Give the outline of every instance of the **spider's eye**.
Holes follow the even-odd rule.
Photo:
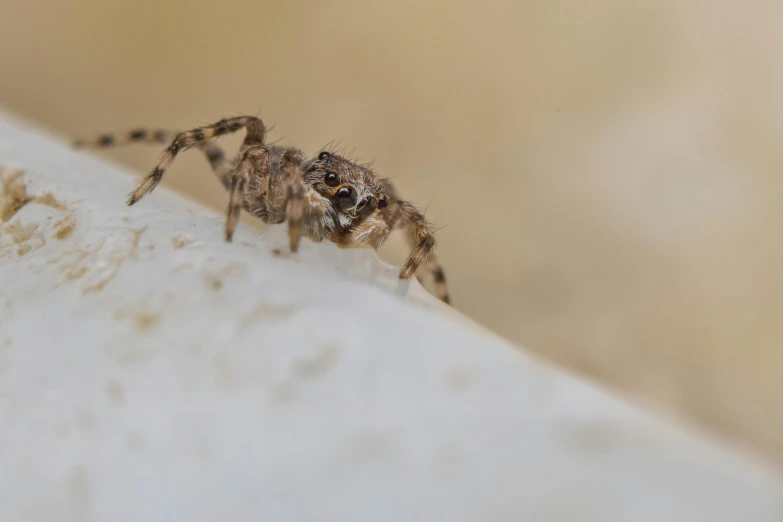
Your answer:
[[[357,211],[360,216],[367,216],[373,213],[376,208],[377,204],[377,200],[374,196],[370,196],[361,200],[358,204]]]
[[[339,184],[339,180],[338,175],[334,172],[330,171],[325,174],[324,181],[328,186],[333,187],[337,186]]]
[[[335,197],[337,201],[338,206],[344,210],[352,207],[356,204],[357,200],[357,193],[353,187],[342,187],[336,192]]]
[[[318,159],[321,161],[323,161],[330,157],[330,153],[325,151],[324,151],[319,154]]]
[[[380,198],[377,203],[377,207],[378,209],[382,209],[388,206],[388,196],[384,194]]]

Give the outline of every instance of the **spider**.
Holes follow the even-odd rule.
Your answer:
[[[279,224],[287,220],[290,251],[296,253],[302,235],[317,243],[328,239],[342,248],[379,248],[395,228],[407,230],[412,250],[399,272],[400,280],[408,280],[420,269],[430,272],[434,281],[434,294],[444,302],[450,303],[444,272],[433,254],[436,242],[433,227],[412,204],[399,198],[389,180],[377,177],[370,167],[328,150],[321,150],[315,158],[309,158],[298,148],[266,144],[267,129],[261,119],[253,116],[240,116],[222,119],[213,124],[178,133],[162,130],[137,129],[121,134],[103,134],[92,140],[78,140],[73,143],[74,148],[111,146],[140,142],[155,144],[169,144],[157,165],[129,196],[126,204],[133,205],[156,187],[178,154],[193,147],[201,148],[218,179],[230,194],[225,227],[225,239],[230,243],[242,209],[270,224]],[[246,134],[236,158],[228,159],[223,150],[213,143],[214,138],[246,129]]]

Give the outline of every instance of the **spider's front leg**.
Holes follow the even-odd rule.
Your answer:
[[[225,230],[225,237],[226,241],[231,242],[240,214],[243,204],[246,188],[250,179],[254,166],[254,159],[251,151],[245,151],[231,176],[229,188],[229,202],[227,210]]]
[[[326,238],[330,232],[329,209],[325,200],[316,194],[312,188],[306,184],[302,175],[301,165],[307,159],[302,152],[294,148],[289,148],[283,153],[280,161],[279,174],[278,178],[283,185],[285,197],[285,214],[288,227],[290,251],[296,253],[303,234],[316,242]]]
[[[447,304],[451,302],[443,269],[435,259],[434,252],[436,242],[433,229],[424,216],[410,203],[403,201],[396,201],[398,216],[394,226],[405,229],[409,232],[413,245],[413,249],[400,272],[400,279],[406,280],[415,274],[420,267],[432,273],[435,285],[435,295]]]

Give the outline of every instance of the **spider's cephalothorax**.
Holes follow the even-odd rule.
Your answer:
[[[395,228],[407,229],[413,249],[400,272],[400,279],[409,279],[421,268],[432,273],[436,296],[449,303],[444,273],[434,257],[435,238],[432,226],[413,205],[398,198],[391,184],[375,175],[370,168],[330,151],[323,151],[313,158],[309,158],[299,149],[266,144],[266,129],[261,119],[251,116],[222,119],[215,124],[179,133],[157,130],[137,129],[121,135],[103,135],[94,140],[74,142],[75,146],[104,147],[134,142],[169,143],[159,163],[129,197],[128,204],[132,205],[155,188],[179,152],[196,146],[204,152],[215,174],[230,194],[226,225],[226,240],[231,241],[241,208],[268,223],[288,223],[290,249],[295,253],[302,235],[316,242],[329,240],[342,247],[356,247],[379,248]],[[230,160],[212,139],[246,128],[247,133],[237,156]]]

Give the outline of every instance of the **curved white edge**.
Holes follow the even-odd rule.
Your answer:
[[[0,163],[8,169],[21,168],[29,202],[0,228],[0,522],[103,521],[435,521],[770,522],[783,520],[783,483],[775,471],[544,363],[437,304],[415,281],[405,299],[395,295],[397,269],[380,264],[374,254],[305,241],[298,256],[286,255],[283,226],[261,233],[241,225],[233,244],[222,240],[223,217],[160,187],[132,209],[123,200],[138,180],[125,171],[0,114]]]

